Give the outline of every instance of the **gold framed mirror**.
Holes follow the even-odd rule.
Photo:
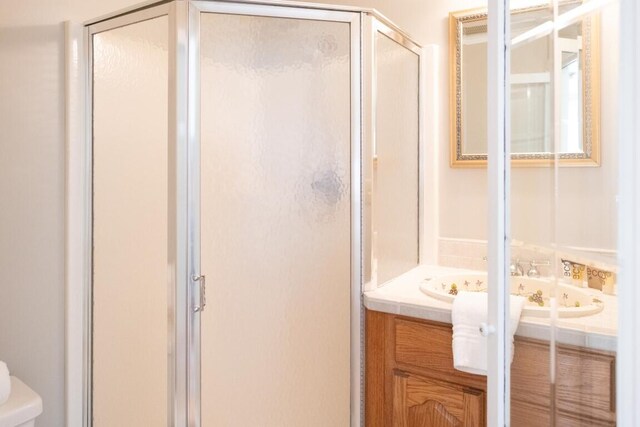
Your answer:
[[[554,151],[558,151],[559,166],[600,166],[600,79],[599,18],[595,16],[574,23],[560,30],[556,41],[560,46],[561,63],[557,74],[560,86],[560,146],[554,150],[553,135],[553,120],[554,42],[552,34],[518,43],[518,37],[543,24],[553,22],[553,13],[547,4],[511,10],[512,47],[511,52],[511,154],[513,166],[548,166],[553,164],[555,157]],[[485,8],[450,13],[450,160],[451,167],[483,167],[487,164],[486,94],[487,12]],[[561,14],[580,5],[583,0],[565,0],[559,4]]]

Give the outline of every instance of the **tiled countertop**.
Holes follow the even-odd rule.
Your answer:
[[[371,310],[446,323],[451,323],[451,304],[428,296],[420,290],[419,285],[424,279],[444,275],[454,274],[477,273],[473,271],[446,267],[422,265],[385,284],[376,290],[364,292],[364,306]],[[604,309],[599,313],[589,316],[574,318],[557,318],[554,328],[557,342],[600,350],[616,351],[617,319],[617,297],[605,295],[595,290],[589,290],[604,302]],[[522,316],[515,335],[549,341],[552,329],[549,318]]]

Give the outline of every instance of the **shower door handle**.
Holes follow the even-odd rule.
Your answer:
[[[192,280],[198,284],[199,284],[198,295],[198,304],[194,305],[193,309],[194,313],[203,312],[206,306],[206,279],[205,275],[196,276],[192,276]]]

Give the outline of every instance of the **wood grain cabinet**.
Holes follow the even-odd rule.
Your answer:
[[[424,426],[443,427],[473,427],[482,425],[484,417],[484,392],[456,384],[421,377],[407,372],[396,370],[393,377],[393,419],[392,426],[397,427],[420,427]]]
[[[451,346],[452,332],[451,325],[420,320],[367,310],[366,323],[366,357],[365,410],[367,427],[406,427],[485,426],[486,396],[486,377],[464,373],[454,369]],[[551,388],[549,375],[550,357],[549,345],[544,342],[516,337],[514,359],[511,372],[512,382],[511,425],[515,427],[549,427],[554,417],[556,426],[615,426],[615,356],[609,353],[568,346],[557,346],[556,387]]]

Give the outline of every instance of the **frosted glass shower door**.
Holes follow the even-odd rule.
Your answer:
[[[374,105],[375,137],[373,159],[373,191],[372,214],[373,218],[375,279],[377,287],[415,267],[419,264],[419,102],[419,58],[417,46],[399,36],[379,21],[375,21],[374,52]],[[394,35],[398,40],[389,37]]]
[[[350,423],[351,193],[352,100],[351,95],[351,23],[326,20],[328,12],[316,13],[321,19],[301,19],[294,8],[236,7],[246,14],[202,13],[199,19],[200,35],[200,218],[201,272],[207,276],[207,307],[201,314],[201,412],[202,426],[346,426]],[[254,10],[286,13],[287,17],[247,15]]]
[[[92,44],[93,131],[92,230],[92,316],[91,403],[92,425],[96,427],[123,426],[166,426],[170,409],[167,405],[168,385],[167,377],[168,255],[168,140],[167,136],[169,101],[169,18],[164,15],[135,22],[136,16],[123,18],[128,24],[123,26],[120,21],[105,23],[106,31],[93,27]],[[164,11],[148,10],[146,17]]]

